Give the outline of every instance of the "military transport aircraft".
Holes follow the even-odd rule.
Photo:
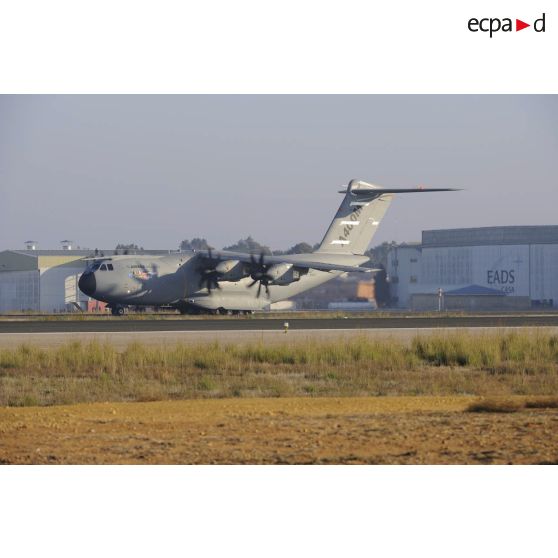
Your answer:
[[[263,254],[251,254],[212,250],[186,251],[157,256],[149,255],[127,255],[93,258],[79,280],[79,287],[83,293],[108,304],[114,315],[122,315],[126,306],[171,306],[183,313],[246,313],[264,309],[274,302],[286,299],[323,283],[345,272],[358,272],[369,273],[377,270],[360,266],[370,260],[364,254],[395,194],[454,190],[449,188],[394,189],[381,187],[358,180],[353,180],[341,191],[345,196],[318,249],[310,254],[271,256]]]

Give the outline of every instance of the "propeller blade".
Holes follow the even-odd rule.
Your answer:
[[[258,280],[256,280],[258,279],[254,280],[248,285],[247,284],[247,288],[249,288],[255,285],[256,282],[257,284]]]
[[[264,254],[263,250],[260,254],[259,264],[263,269],[264,263]]]
[[[270,294],[269,288],[267,283],[264,284],[265,288],[266,294],[269,298]]]
[[[261,293],[262,284],[260,280],[257,292],[257,298],[259,298]]]

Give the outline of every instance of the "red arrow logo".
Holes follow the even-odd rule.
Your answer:
[[[530,26],[531,25],[522,21],[523,20],[516,19],[516,31],[519,31],[526,28]]]

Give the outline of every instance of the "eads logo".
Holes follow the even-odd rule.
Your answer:
[[[472,32],[488,32],[491,39],[493,34],[500,31],[505,32],[514,32],[512,18],[505,18],[501,19],[497,18],[482,18],[484,19],[471,18],[468,22],[468,29]],[[535,32],[545,32],[545,13],[543,13],[541,18],[535,20],[532,26]],[[531,24],[525,22],[519,19],[515,19],[515,32],[531,27]]]

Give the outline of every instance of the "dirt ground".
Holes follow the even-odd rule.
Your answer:
[[[558,463],[558,409],[524,409],[511,413],[472,413],[463,411],[476,397],[370,397],[366,398],[303,398],[202,400],[137,403],[104,403],[49,407],[0,408],[0,464],[92,463],[121,464],[244,464],[419,464]]]

